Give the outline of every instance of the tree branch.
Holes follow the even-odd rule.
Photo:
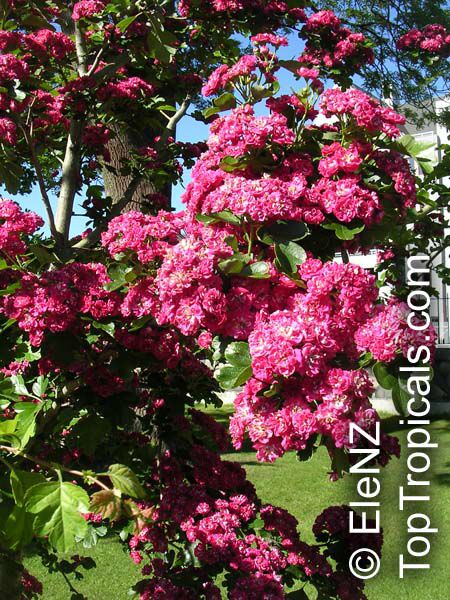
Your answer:
[[[66,148],[62,169],[62,175],[61,188],[58,201],[55,228],[56,228],[57,240],[58,246],[62,249],[66,248],[69,237],[70,226],[73,210],[74,198],[80,184],[81,146],[81,142],[84,125],[84,119],[79,120],[72,118]],[[78,22],[74,23],[77,63],[77,70],[80,77],[85,76],[87,71],[87,51],[83,32]]]
[[[58,201],[56,219],[55,225],[58,245],[62,248],[66,247],[69,236],[70,226],[75,195],[79,186],[80,181],[81,145],[81,140],[84,122],[72,119],[63,163],[61,188]]]
[[[174,115],[170,119],[161,137],[160,143],[164,144],[171,135],[175,132],[176,126],[181,119],[186,113],[191,103],[192,98],[190,94],[188,94]]]
[[[37,155],[32,135],[27,131],[25,127],[21,127],[24,135],[25,140],[30,149],[31,158],[36,174],[43,204],[44,204],[47,215],[50,231],[56,242],[58,238],[58,233],[56,229],[54,215],[49,196],[46,188],[41,166],[39,159]]]
[[[19,456],[36,464],[37,465],[56,471],[63,471],[74,476],[86,479],[96,485],[105,490],[109,490],[108,486],[95,477],[81,471],[69,469],[58,463],[50,462],[40,458],[34,457],[16,448],[4,445],[0,445],[0,450]]]

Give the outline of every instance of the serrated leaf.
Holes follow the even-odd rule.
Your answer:
[[[247,168],[249,164],[249,159],[246,157],[240,157],[226,156],[220,160],[219,165],[222,170],[229,173],[239,170],[243,170]]]
[[[245,259],[239,256],[234,256],[230,258],[220,261],[219,267],[222,272],[226,274],[239,274],[243,269],[246,263]]]
[[[37,484],[28,489],[24,498],[24,505],[26,510],[35,515],[34,528],[37,536],[48,536],[48,541],[57,552],[67,552],[74,546],[76,537],[84,538],[88,525],[81,514],[89,511],[89,498],[85,490],[80,487],[68,482],[57,481]]]
[[[16,418],[14,419],[7,419],[0,422],[0,437],[4,437],[4,436],[8,437],[14,433],[16,429],[17,425],[17,420]]]
[[[90,511],[101,515],[103,519],[108,519],[112,521],[119,519],[122,513],[122,506],[121,499],[115,494],[113,490],[101,490],[101,491],[94,493],[91,498]]]
[[[18,506],[22,506],[25,494],[28,489],[37,484],[45,482],[45,478],[42,474],[35,472],[30,472],[17,469],[11,470],[10,478],[10,482],[15,502]]]
[[[19,442],[18,447],[22,449],[25,448],[29,441],[34,435],[36,428],[36,420],[39,413],[42,409],[42,404],[38,404],[30,402],[18,402],[14,407],[17,413],[17,426],[15,431],[15,435],[18,439]]]
[[[114,487],[124,494],[134,498],[141,499],[146,497],[146,493],[139,481],[135,473],[128,467],[122,464],[115,464],[110,466],[108,472],[106,473],[109,477]]]
[[[30,395],[24,381],[23,377],[20,375],[14,375],[10,378],[16,394],[19,395],[29,396]]]
[[[297,271],[298,265],[302,264],[307,258],[306,251],[300,246],[292,241],[287,242],[280,242],[275,245],[275,255],[281,267],[283,272],[290,273],[296,273]]]

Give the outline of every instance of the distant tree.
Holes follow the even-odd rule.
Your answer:
[[[400,37],[413,29],[423,30],[429,24],[441,24],[450,33],[450,8],[447,2],[436,0],[417,1],[381,0],[320,0],[316,8],[332,10],[352,28],[362,32],[374,42],[374,63],[367,62],[362,68],[361,73],[365,89],[377,95],[391,98],[396,106],[407,104],[408,117],[418,120],[435,116],[433,99],[446,96],[450,90],[450,65],[447,54],[442,61],[439,55],[421,52],[420,57],[415,53],[405,52],[397,43]]]

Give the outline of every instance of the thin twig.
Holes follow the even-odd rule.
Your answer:
[[[47,461],[30,455],[16,448],[4,445],[0,445],[0,450],[19,456],[36,464],[37,465],[48,468],[55,471],[63,471],[74,476],[89,480],[93,483],[105,490],[109,490],[108,486],[95,477],[81,471],[69,469],[57,463]]]
[[[58,234],[56,229],[54,215],[49,196],[45,184],[45,182],[40,162],[35,149],[34,141],[27,131],[25,127],[22,128],[25,140],[29,147],[33,166],[35,170],[38,183],[41,194],[41,198],[47,214],[50,231],[56,242],[58,238]]]

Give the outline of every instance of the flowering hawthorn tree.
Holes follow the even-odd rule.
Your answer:
[[[374,388],[364,367],[373,366],[401,401],[403,387],[397,377],[410,345],[423,345],[431,357],[434,333],[430,330],[412,339],[406,324],[406,307],[399,298],[382,303],[375,276],[348,261],[348,251],[376,246],[384,250],[409,243],[428,244],[427,236],[409,234],[404,225],[416,216],[416,182],[404,155],[414,151],[398,139],[403,118],[364,93],[348,87],[352,74],[372,56],[368,40],[344,27],[331,12],[305,12],[300,2],[250,0],[180,1],[175,8],[169,3],[84,0],[71,5],[65,2],[8,2],[1,7],[0,56],[0,169],[8,194],[25,193],[36,183],[47,212],[50,238],[38,233],[43,220],[6,197],[0,201],[0,304],[2,345],[0,443],[2,497],[0,591],[12,598],[32,598],[41,592],[41,584],[20,566],[22,550],[38,552],[46,565],[66,573],[93,566],[88,558],[59,559],[81,540],[88,545],[108,531],[118,535],[143,573],[135,589],[141,599],[220,599],[223,589],[231,600],[306,598],[305,583],[316,587],[320,598],[363,599],[362,584],[346,572],[348,557],[359,540],[348,535],[349,507],[330,507],[313,524],[317,544],[307,545],[299,535],[296,519],[283,509],[262,503],[240,465],[219,458],[229,444],[228,433],[197,405],[219,403],[217,391],[239,388],[231,425],[231,442],[238,449],[247,435],[261,461],[273,461],[289,450],[306,460],[321,444],[329,451],[331,479],[344,475],[352,459],[349,449],[367,445],[366,438],[349,440],[350,423],[372,433],[379,418],[369,401]],[[186,210],[178,214],[163,209],[155,214],[122,210],[143,193],[142,182],[152,184],[151,206],[167,203],[160,192],[181,175],[181,158],[188,166],[197,158],[184,198]],[[214,98],[202,117],[212,122],[208,143],[194,146],[173,141],[172,132],[192,101],[199,119],[202,95]],[[110,150],[124,132],[143,129],[149,142],[112,161]],[[302,54],[289,62],[278,57],[286,27],[297,32],[305,42]],[[70,239],[70,224],[77,194],[93,228],[82,237]],[[283,67],[304,85],[293,94],[280,94],[277,74]],[[399,453],[398,440],[383,434],[380,465]],[[127,187],[119,200],[104,193],[105,172]],[[240,57],[232,33],[250,33],[252,50]],[[342,87],[324,90],[325,78],[335,79]],[[371,542],[379,553],[382,539],[373,537]],[[338,251],[344,261],[333,262]]]

